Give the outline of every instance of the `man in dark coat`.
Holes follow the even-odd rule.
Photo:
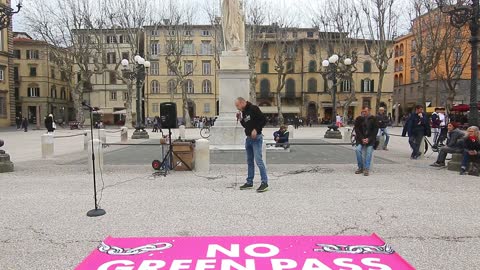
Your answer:
[[[448,154],[459,153],[463,153],[464,141],[465,133],[457,128],[457,125],[453,123],[449,123],[447,127],[448,128],[447,139],[447,146],[441,147],[438,156],[437,161],[430,166],[437,167],[444,167],[446,158]]]
[[[44,123],[47,130],[47,132],[51,133],[54,132],[54,127],[53,122],[54,124],[53,115],[51,114],[49,114],[45,119]]]
[[[416,105],[415,112],[410,115],[407,120],[402,133],[402,137],[406,137],[408,135],[409,139],[409,143],[412,149],[411,159],[418,159],[421,155],[420,151],[420,147],[421,143],[425,136],[430,137],[431,133],[430,122],[426,113],[422,110],[425,108],[421,105]]]
[[[385,137],[384,145],[379,146],[384,150],[388,150],[388,145],[390,138],[388,127],[390,124],[390,120],[388,116],[385,112],[385,108],[384,107],[380,107],[378,113],[376,117],[379,125],[380,133],[378,138],[377,139],[379,142],[381,137],[385,136]]]
[[[24,117],[22,121],[22,127],[24,130],[24,132],[28,132],[28,121],[26,117]]]
[[[255,162],[259,168],[261,179],[261,184],[257,191],[258,192],[264,192],[268,190],[268,179],[266,167],[262,157],[263,139],[262,131],[266,123],[266,117],[261,111],[258,106],[254,105],[240,97],[235,102],[236,108],[240,111],[237,115],[237,120],[240,120],[241,125],[244,126],[246,138],[245,147],[247,155],[248,175],[245,184],[239,188],[242,190],[251,189],[253,188],[253,181],[255,174]]]
[[[364,174],[364,176],[369,176],[370,166],[374,148],[377,139],[377,135],[379,128],[378,123],[376,117],[370,114],[370,108],[366,105],[362,110],[362,115],[356,118],[354,128],[356,136],[356,153],[358,168],[355,174]],[[365,157],[363,156],[365,151]]]

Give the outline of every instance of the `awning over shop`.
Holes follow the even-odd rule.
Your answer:
[[[122,110],[113,112],[113,115],[125,115],[126,113],[126,109]]]
[[[260,106],[260,110],[264,113],[269,114],[274,114],[278,113],[278,110],[276,106]],[[282,113],[295,113],[299,114],[300,112],[300,108],[298,107],[287,106],[281,108]]]

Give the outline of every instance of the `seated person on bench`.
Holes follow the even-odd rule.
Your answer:
[[[449,123],[448,125],[447,142],[446,146],[440,148],[439,154],[436,162],[430,166],[437,167],[444,167],[446,158],[448,154],[463,153],[465,133],[457,128],[459,126],[455,123]]]
[[[479,128],[475,126],[472,126],[467,129],[467,135],[464,141],[464,146],[463,159],[461,165],[461,169],[460,174],[465,175],[469,172],[468,168],[469,162],[477,162],[480,152],[480,139]],[[472,166],[477,170],[476,166]]]
[[[280,129],[273,134],[275,142],[277,143],[276,146],[277,147],[284,147],[286,150],[289,146],[289,132],[286,126],[281,126]]]

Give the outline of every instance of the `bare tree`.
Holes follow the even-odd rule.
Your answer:
[[[376,104],[377,111],[380,106],[383,90],[383,84],[386,72],[389,66],[389,63],[393,56],[393,40],[397,34],[397,27],[398,15],[396,12],[396,0],[361,0],[361,7],[362,13],[365,17],[365,27],[360,29],[367,29],[362,32],[364,39],[366,40],[365,47],[368,54],[374,62],[379,72],[378,77]]]
[[[167,31],[165,32],[166,46],[166,52],[165,61],[170,74],[171,75],[175,76],[175,86],[170,91],[172,101],[177,90],[180,89],[182,97],[182,107],[183,117],[186,127],[191,127],[192,125],[189,110],[189,90],[188,79],[193,73],[196,64],[192,61],[186,62],[189,56],[197,55],[195,49],[191,35],[193,20],[195,11],[193,7],[181,8],[172,4],[170,5],[168,19],[164,19],[164,24]]]
[[[447,96],[446,105],[447,109],[452,107],[458,91],[459,84],[462,78],[461,76],[469,65],[471,58],[471,47],[468,45],[469,33],[466,27],[458,29],[451,29],[450,36],[441,57],[439,66],[443,69],[438,68],[434,70],[437,78],[441,80],[447,92]]]
[[[74,105],[76,112],[76,120],[82,123],[85,121],[84,112],[82,105],[84,98],[84,93],[92,90],[92,85],[91,80],[94,74],[99,74],[103,72],[97,56],[102,53],[102,49],[97,42],[96,34],[98,30],[104,28],[105,22],[99,19],[97,11],[94,7],[92,0],[56,0],[49,2],[32,2],[27,11],[26,16],[29,28],[37,35],[53,46],[50,52],[59,65],[60,71],[64,73],[67,78],[69,90],[72,96]],[[68,50],[68,54],[65,54],[64,48]]]
[[[429,86],[430,77],[437,67],[445,50],[448,43],[450,25],[447,16],[442,14],[440,10],[436,9],[436,3],[432,0],[413,0],[413,10],[411,11],[412,21],[411,29],[412,33],[412,61],[418,74],[419,88],[421,95],[421,101],[424,106],[427,100],[426,93]]]

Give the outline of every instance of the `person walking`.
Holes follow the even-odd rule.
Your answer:
[[[24,131],[24,132],[28,132],[28,121],[26,117],[24,117],[22,121],[22,122],[21,126]]]
[[[54,128],[54,123],[53,116],[54,115],[50,114],[45,118],[44,123],[48,133],[53,133],[55,129]]]
[[[429,120],[426,114],[423,110],[425,108],[421,105],[417,105],[415,108],[415,112],[410,115],[407,120],[402,133],[402,137],[406,137],[408,135],[409,139],[409,143],[412,149],[411,159],[417,160],[421,155],[420,150],[420,146],[422,141],[425,136],[429,137],[431,136],[431,132]]]
[[[432,112],[431,121],[431,126],[433,133],[434,137],[433,141],[434,145],[434,147],[438,147],[438,140],[440,133],[440,126],[441,122],[439,114],[440,112],[440,108],[435,108],[435,112],[433,114]]]
[[[463,159],[461,165],[460,175],[466,175],[467,173],[468,165],[470,162],[474,162],[478,160],[480,153],[480,135],[479,128],[475,126],[472,126],[467,129],[467,136],[464,141]]]
[[[435,161],[431,166],[436,167],[445,167],[445,161],[448,154],[459,153],[463,153],[464,141],[465,133],[459,130],[457,125],[453,123],[449,123],[447,126],[448,130],[447,137],[447,142],[446,146],[440,148],[436,163]]]
[[[370,170],[371,161],[377,137],[378,129],[378,124],[377,120],[374,116],[370,115],[370,109],[367,105],[362,109],[361,116],[357,117],[355,121],[354,128],[356,136],[356,149],[355,147],[358,168],[355,174],[362,174],[362,172],[364,176],[369,176]],[[365,157],[363,156],[365,151]]]
[[[262,157],[263,137],[262,131],[266,123],[266,117],[261,111],[258,106],[254,105],[243,98],[240,97],[235,100],[235,106],[239,111],[237,114],[237,120],[240,120],[241,125],[244,127],[246,138],[245,146],[247,158],[248,170],[248,175],[245,184],[240,187],[240,190],[253,189],[253,182],[255,174],[255,166],[254,162],[256,163],[259,169],[261,178],[261,184],[257,190],[257,192],[263,192],[268,191],[268,179],[266,167]]]
[[[390,123],[390,120],[388,116],[385,112],[385,108],[384,107],[380,107],[378,113],[376,117],[378,122],[379,128],[378,141],[380,142],[381,137],[385,136],[385,138],[384,145],[380,146],[381,148],[382,149],[388,151],[388,145],[390,138],[388,127]]]
[[[19,130],[21,129],[22,121],[22,119],[21,114],[17,114],[17,115],[15,119],[16,125],[16,129]]]

